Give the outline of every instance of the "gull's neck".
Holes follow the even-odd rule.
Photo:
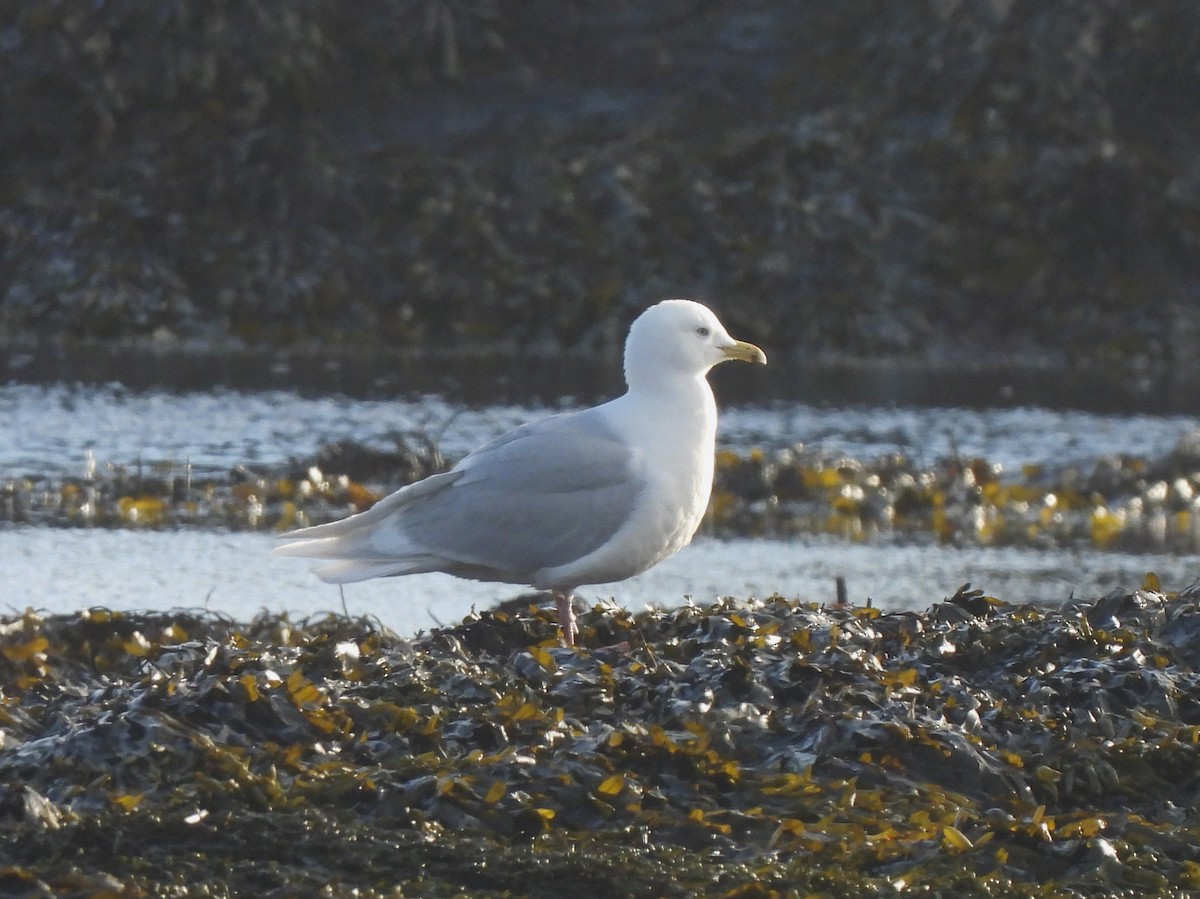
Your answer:
[[[681,430],[686,429],[689,434],[712,440],[715,436],[717,417],[715,401],[710,385],[703,374],[681,374],[656,372],[654,379],[630,378],[626,393],[617,401],[627,425],[643,432],[669,428],[680,437],[684,436]]]

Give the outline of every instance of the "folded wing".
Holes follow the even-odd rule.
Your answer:
[[[426,571],[442,571],[475,579],[528,583],[538,570],[567,564],[588,555],[611,539],[633,517],[644,486],[640,453],[619,439],[598,408],[556,416],[521,427],[491,442],[464,459],[455,468],[399,490],[370,509],[345,520],[295,532],[292,541],[278,549],[285,554],[339,560],[317,572],[328,581],[341,582]]]

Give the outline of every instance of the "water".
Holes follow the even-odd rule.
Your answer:
[[[375,447],[392,447],[396,432],[425,432],[435,439],[447,455],[456,456],[516,424],[548,413],[545,407],[496,406],[476,411],[432,396],[396,401],[352,400],[341,397],[306,397],[282,391],[244,392],[225,390],[173,393],[160,390],[131,391],[118,386],[10,385],[0,388],[0,416],[9,426],[0,430],[0,474],[45,473],[77,473],[89,452],[97,461],[129,464],[139,460],[189,462],[200,470],[227,470],[236,464],[277,464],[295,456],[310,454],[326,443],[351,438]]]
[[[583,588],[578,595],[589,603],[614,598],[630,609],[707,602],[719,596],[762,597],[775,593],[820,602],[834,601],[836,576],[846,577],[850,602],[888,609],[921,609],[952,594],[965,581],[1007,601],[1059,603],[1072,596],[1099,596],[1116,587],[1140,587],[1146,571],[1154,570],[1169,588],[1180,589],[1196,578],[1190,559],[1176,556],[1053,552],[1007,549],[962,550],[941,546],[850,545],[819,537],[795,541],[698,538],[693,544],[646,573],[615,585]],[[95,605],[118,609],[206,608],[243,620],[261,609],[299,616],[341,610],[341,593],[311,575],[312,562],[271,555],[272,536],[250,533],[21,529],[0,532],[4,547],[5,576],[0,584],[0,611],[20,611],[27,607],[53,612],[69,612]],[[371,614],[402,634],[458,621],[473,608],[483,609],[528,592],[514,586],[464,581],[437,573],[346,585],[344,596],[350,614]]]
[[[98,465],[166,461],[219,472],[242,463],[272,465],[312,453],[325,443],[349,438],[386,449],[398,432],[426,432],[451,459],[514,425],[582,401],[483,404],[467,397],[420,394],[391,399],[277,390],[129,388],[115,385],[10,384],[0,389],[0,479],[30,474],[81,474],[90,456]],[[1053,602],[1139,585],[1146,571],[1155,570],[1170,588],[1186,586],[1199,572],[1193,557],[1083,552],[845,544],[819,537],[800,541],[703,539],[637,579],[581,592],[589,600],[614,596],[631,609],[717,597],[780,594],[831,602],[836,576],[847,577],[851,600],[890,608],[923,608],[969,581],[1006,600]],[[0,531],[0,608],[68,611],[94,605],[129,608],[208,607],[243,619],[260,608],[300,615],[342,608],[339,591],[316,580],[307,561],[273,556],[268,534],[67,530],[11,527]],[[1072,409],[857,406],[829,407],[779,399],[763,403],[724,408],[718,442],[734,449],[786,447],[800,442],[860,459],[900,450],[922,463],[954,453],[982,457],[1011,469],[1026,463],[1051,464],[1122,452],[1156,458],[1168,452],[1194,425],[1189,416],[1086,412]],[[373,614],[402,633],[425,629],[522,593],[520,588],[425,575],[348,586],[344,597],[352,614]]]
[[[278,390],[256,392],[228,390],[171,392],[160,389],[132,391],[121,386],[0,385],[0,477],[37,473],[79,474],[89,453],[100,463],[189,462],[199,470],[227,470],[236,464],[274,464],[311,453],[328,442],[351,438],[378,448],[393,447],[395,433],[419,431],[433,437],[449,459],[459,457],[486,440],[518,424],[562,409],[579,408],[579,403],[477,406],[432,395],[387,400],[308,395]],[[1153,457],[1167,453],[1195,424],[1186,416],[1123,415],[1034,408],[969,409],[965,408],[824,407],[798,402],[765,403],[723,409],[718,442],[732,448],[788,446],[800,442],[863,459],[899,450],[924,463],[955,453],[982,457],[1010,469],[1022,464],[1087,459],[1117,452]]]

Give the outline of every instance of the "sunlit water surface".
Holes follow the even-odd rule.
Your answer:
[[[432,438],[450,460],[514,425],[574,405],[471,405],[434,396],[376,400],[286,392],[130,390],[119,386],[9,385],[0,388],[0,482],[14,476],[82,474],[91,458],[97,466],[163,462],[220,472],[238,464],[271,465],[311,454],[324,443],[350,439],[387,449],[399,433],[420,432]],[[836,576],[847,578],[851,601],[889,608],[924,608],[968,581],[1006,600],[1054,602],[1140,585],[1145,571],[1155,570],[1169,587],[1182,588],[1200,573],[1194,557],[1121,555],[1112,553],[847,544],[825,539],[699,541],[649,572],[623,583],[581,591],[588,601],[613,597],[630,608],[707,601],[718,595],[763,596],[774,593],[832,602]],[[182,531],[148,532],[10,527],[0,530],[0,608],[66,611],[96,605],[124,608],[206,607],[243,618],[262,608],[299,615],[342,608],[339,590],[316,580],[307,561],[273,556],[271,535]],[[1027,463],[1056,464],[1119,453],[1161,457],[1192,429],[1193,419],[1181,416],[1104,415],[1068,410],[856,407],[833,408],[783,401],[723,409],[719,443],[737,449],[801,444],[864,459],[900,450],[922,464],[952,454],[983,457],[1008,469]],[[372,614],[402,633],[425,629],[522,593],[520,588],[426,575],[348,585],[344,594],[352,614]]]
[[[793,541],[700,539],[650,571],[619,584],[585,588],[578,593],[587,603],[613,598],[630,609],[707,602],[719,596],[762,597],[775,593],[821,602],[834,602],[836,577],[846,577],[850,602],[888,609],[922,609],[951,594],[966,580],[1007,601],[1058,603],[1074,596],[1096,597],[1118,586],[1139,587],[1147,570],[1154,570],[1168,587],[1181,588],[1199,573],[1192,559],[1176,556],[1049,552],[1011,549],[961,550],[938,546],[849,545],[824,539]],[[299,616],[342,609],[342,594],[311,575],[311,562],[272,555],[272,537],[255,533],[157,532],[24,528],[0,532],[5,548],[4,577],[0,587],[0,612],[32,608],[64,613],[95,605],[119,609],[207,608],[244,620],[261,609]],[[458,621],[473,608],[482,609],[525,592],[518,587],[464,581],[437,573],[346,585],[345,606],[352,615],[373,615],[402,634]]]
[[[71,474],[81,470],[88,453],[99,463],[174,462],[217,471],[239,464],[270,464],[305,455],[330,442],[351,439],[379,448],[394,447],[396,433],[428,435],[452,460],[514,425],[577,405],[491,405],[479,408],[430,395],[386,400],[304,395],[284,391],[246,392],[223,390],[198,392],[132,391],[116,386],[8,385],[0,388],[0,477],[33,473]],[[996,409],[855,407],[836,408],[782,401],[721,410],[719,443],[740,449],[755,445],[774,448],[800,443],[864,459],[899,450],[924,463],[956,453],[1011,467],[1025,463],[1093,458],[1110,453],[1162,455],[1193,427],[1194,419],[1184,416],[1102,415],[1080,411],[1033,408]]]

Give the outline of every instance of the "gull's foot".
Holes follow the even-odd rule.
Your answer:
[[[573,595],[554,592],[563,642],[567,646],[574,646],[578,630],[573,605]]]

